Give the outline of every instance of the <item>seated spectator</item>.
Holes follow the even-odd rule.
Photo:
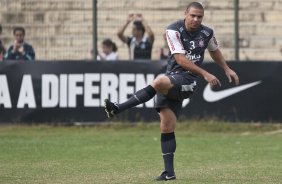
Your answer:
[[[118,60],[117,47],[115,43],[110,39],[104,39],[102,43],[102,53],[96,52],[98,53],[97,60],[111,61],[115,61]]]
[[[164,40],[163,44],[165,44],[160,48],[159,59],[161,60],[165,60],[169,58],[169,47],[167,43],[166,36],[166,34],[163,34],[163,42]]]
[[[3,61],[3,59],[5,52],[5,48],[3,44],[2,43],[1,38],[0,41],[0,61]],[[2,33],[2,27],[0,23],[0,36]]]
[[[29,44],[24,41],[25,33],[25,29],[22,27],[15,27],[13,31],[14,38],[15,40],[13,45],[9,46],[6,53],[5,54],[4,59],[7,60],[24,60],[28,61],[35,60],[35,53],[33,47]]]
[[[154,41],[154,34],[150,27],[144,19],[142,15],[143,14],[129,14],[126,23],[119,29],[117,34],[120,40],[128,45],[129,49],[129,58],[135,60],[151,60],[152,48]],[[133,20],[132,36],[126,36],[125,37],[124,32],[127,27]],[[146,31],[147,35],[144,35]]]

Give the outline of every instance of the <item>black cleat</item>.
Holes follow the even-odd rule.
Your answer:
[[[105,99],[104,101],[104,105],[106,113],[107,113],[107,117],[110,118],[114,116],[116,114],[117,114],[118,107],[116,106],[118,105],[116,105],[108,100],[109,99]]]
[[[174,175],[168,175],[170,174],[166,171],[164,171],[159,175],[161,176],[159,176],[154,180],[158,181],[162,181],[175,180],[176,178],[176,176]]]

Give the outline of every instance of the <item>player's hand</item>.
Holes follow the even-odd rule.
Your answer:
[[[135,14],[132,13],[128,14],[127,22],[129,22],[133,21],[134,17],[134,15]]]
[[[138,13],[136,14],[135,15],[135,20],[138,21],[142,22],[143,21],[143,17],[142,14]]]
[[[237,75],[232,69],[228,68],[226,70],[225,68],[225,73],[230,83],[233,81],[234,81],[237,86],[239,83],[239,77]]]
[[[20,47],[21,47],[21,44],[16,41],[15,41],[13,45],[13,50],[14,52],[18,52]]]
[[[221,84],[219,80],[213,75],[209,73],[206,73],[206,75],[204,77],[205,80],[210,84],[212,88],[217,86],[221,86]]]
[[[21,45],[18,50],[20,53],[24,53],[24,49],[23,45]]]

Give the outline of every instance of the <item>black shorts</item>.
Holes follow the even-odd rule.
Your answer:
[[[182,108],[182,104],[183,100],[190,97],[190,96],[195,90],[196,85],[195,78],[190,75],[190,74],[186,72],[184,73],[176,73],[165,76],[168,76],[171,82],[175,87],[177,86],[180,88],[175,88],[172,93],[173,96],[178,96],[178,98],[177,99],[173,98],[168,95],[164,95],[159,93],[158,92],[155,98],[155,107],[158,112],[160,112],[161,108],[167,107],[171,109],[177,117],[177,119],[179,115]],[[192,88],[194,90],[190,91],[182,91],[183,87],[187,87],[187,86]]]

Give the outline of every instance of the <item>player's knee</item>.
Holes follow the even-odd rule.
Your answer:
[[[153,81],[155,88],[159,89],[163,87],[165,83],[165,82],[163,78],[156,78],[158,79],[154,80],[154,83]]]
[[[159,91],[166,89],[168,89],[170,87],[170,83],[169,79],[168,79],[164,77],[159,77],[155,79],[152,85],[153,85],[154,88]]]
[[[161,127],[160,128],[162,133],[170,133],[174,131],[174,127],[172,123],[161,123]]]

